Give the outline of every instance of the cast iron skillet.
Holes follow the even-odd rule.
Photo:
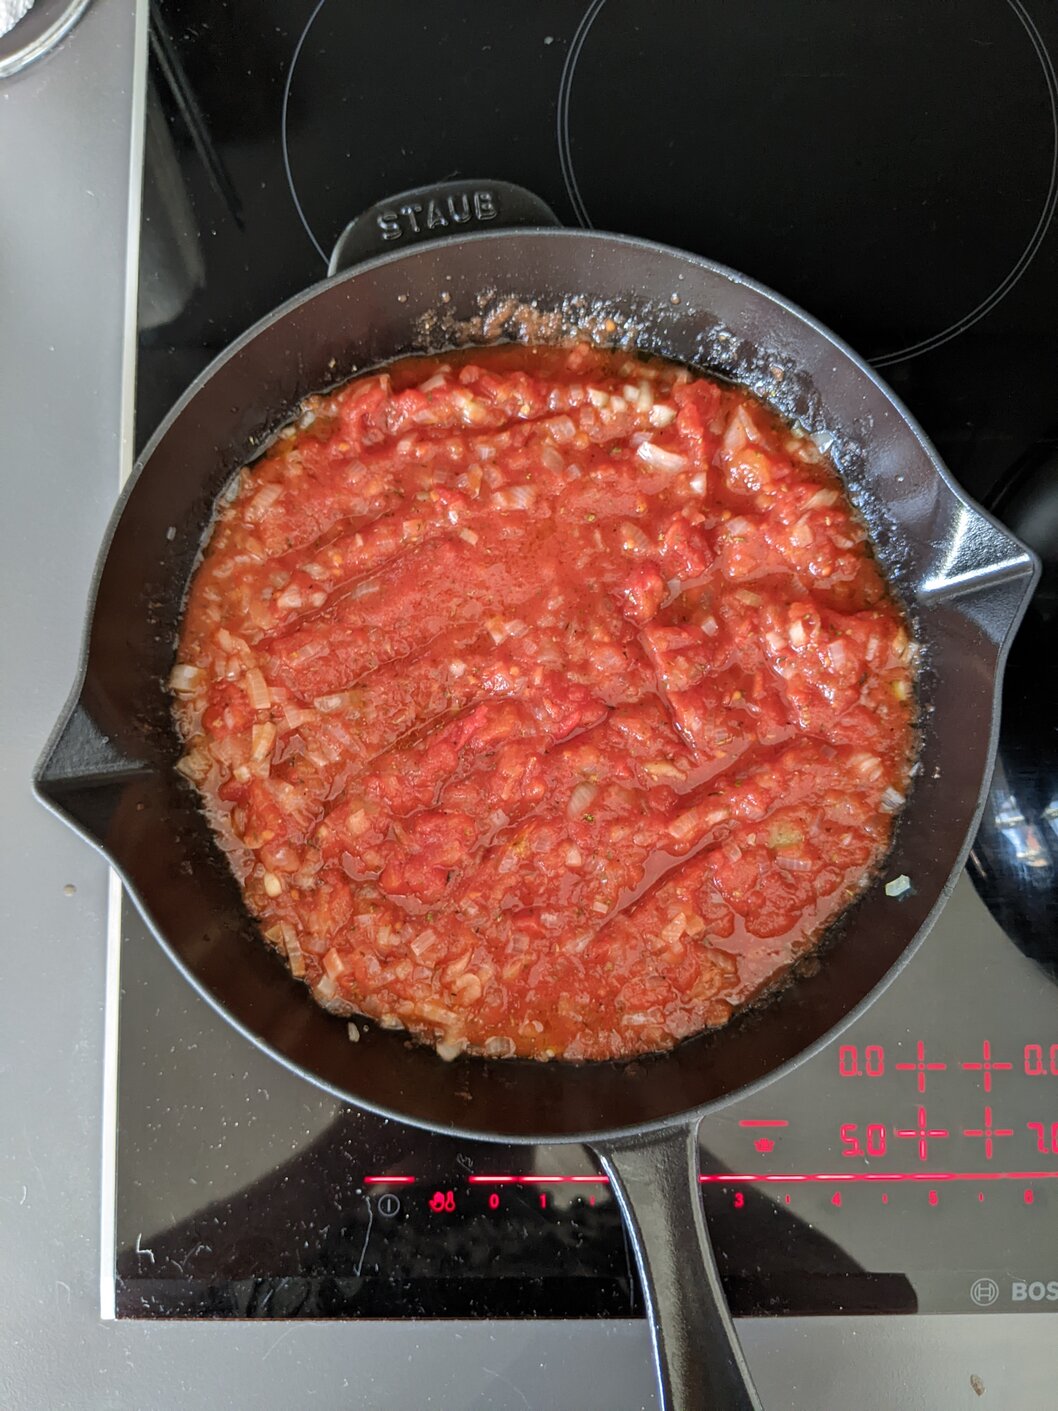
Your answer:
[[[371,209],[339,240],[328,280],[285,304],[236,341],[188,390],[147,446],[112,520],[98,566],[78,686],[37,768],[37,793],[112,861],[160,942],[190,981],[239,1030],[293,1069],[347,1102],[442,1132],[495,1140],[588,1142],[609,1175],[635,1242],[653,1332],[662,1405],[672,1409],[759,1406],[722,1295],[703,1217],[697,1178],[697,1129],[703,1113],[811,1053],[858,1013],[906,960],[947,898],[978,817],[993,755],[999,682],[1006,649],[1036,580],[1035,557],[962,495],[915,423],[869,368],[834,336],[785,300],[722,266],[641,240],[555,228],[550,211],[525,191],[496,182],[461,182],[409,193]],[[185,589],[215,496],[232,472],[257,453],[304,397],[374,365],[451,341],[453,324],[492,310],[488,334],[513,336],[506,306],[503,295],[659,354],[735,378],[833,444],[840,470],[872,526],[879,554],[908,607],[924,650],[922,763],[884,876],[909,875],[913,888],[897,903],[875,882],[829,944],[824,963],[807,968],[765,1006],[666,1054],[629,1064],[544,1064],[464,1058],[452,1063],[371,1024],[356,1047],[259,941],[192,793],[172,768],[179,754],[165,689]]]

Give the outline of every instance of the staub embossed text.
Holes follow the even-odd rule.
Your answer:
[[[492,221],[499,215],[499,202],[494,190],[485,188],[471,192],[418,202],[411,202],[379,212],[376,217],[376,223],[382,239],[391,242],[437,229]]]

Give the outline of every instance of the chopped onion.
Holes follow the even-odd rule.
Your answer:
[[[492,506],[499,509],[518,510],[525,510],[530,508],[534,505],[536,498],[536,490],[530,485],[515,485],[494,492],[489,499]]]
[[[803,620],[799,618],[794,618],[790,625],[788,633],[790,643],[795,647],[799,648],[804,646],[807,640],[807,635],[805,629]]]
[[[556,448],[550,445],[544,445],[540,451],[539,459],[544,468],[554,473],[561,473],[566,467],[563,458]]]
[[[692,808],[674,818],[668,826],[669,833],[678,840],[683,841],[693,836],[698,829],[699,823],[699,815],[697,809]]]
[[[667,779],[681,781],[685,778],[685,774],[677,765],[667,760],[657,760],[644,763],[642,767],[645,773],[651,778],[657,780]]]
[[[302,978],[305,974],[306,968],[304,955],[294,928],[287,923],[283,923],[283,933],[287,957],[291,972],[296,978]]]
[[[439,371],[426,381],[420,384],[419,390],[424,393],[430,393],[446,386],[447,380],[444,371]]]
[[[435,1045],[436,1052],[441,1059],[447,1062],[451,1062],[465,1051],[467,1047],[467,1039],[459,1039],[457,1040],[446,1040],[439,1042]]]
[[[513,1056],[515,1049],[514,1041],[508,1037],[498,1036],[491,1036],[486,1041],[483,1047],[484,1054],[488,1057],[504,1058]]]
[[[880,800],[880,807],[887,812],[894,812],[902,806],[905,801],[905,796],[897,790],[891,786],[886,788]]]
[[[416,958],[421,959],[429,956],[432,950],[441,939],[436,931],[431,928],[426,928],[410,942],[410,948]],[[442,940],[442,950],[445,944]]]
[[[631,522],[623,522],[620,527],[622,549],[626,552],[640,554],[649,552],[651,547],[650,541],[644,531],[637,525]]]
[[[815,508],[830,507],[836,505],[840,497],[838,490],[831,488],[822,488],[814,493],[805,504],[805,509],[810,510]]]
[[[270,755],[276,739],[277,730],[275,725],[270,722],[256,724],[252,727],[251,738],[251,755],[253,760],[261,761]]]
[[[449,671],[450,675],[457,679],[463,676],[467,669],[466,664],[459,660],[453,660],[449,666]]]
[[[323,973],[313,987],[313,991],[319,1001],[325,1004],[336,997],[339,989],[333,978]]]
[[[313,702],[316,709],[322,713],[334,713],[340,710],[345,702],[346,698],[341,692],[316,697]]]
[[[230,633],[226,628],[220,627],[217,631],[216,636],[218,644],[228,653],[243,656],[249,656],[249,649],[245,640]]]
[[[354,1022],[350,1021],[347,1027],[348,1036],[350,1041],[354,1043],[359,1042],[361,1036],[358,1027]]]
[[[169,678],[169,688],[178,695],[192,695],[204,684],[205,678],[203,671],[199,667],[183,664],[178,664],[173,669]]]
[[[272,483],[265,486],[259,491],[245,508],[244,515],[247,521],[253,523],[259,522],[281,496],[283,492],[281,484]]]
[[[798,872],[805,872],[813,870],[815,863],[809,858],[797,856],[781,855],[776,858],[776,865],[786,870]]]
[[[276,606],[283,611],[295,610],[300,608],[304,603],[300,589],[292,583],[276,598]]]
[[[708,479],[706,471],[701,471],[690,479],[690,488],[698,495],[703,496],[707,493]]]
[[[477,545],[479,537],[477,533],[469,528],[464,527],[459,529],[458,534],[461,539],[472,545]]]
[[[473,1005],[480,999],[483,992],[483,987],[480,977],[472,971],[468,971],[458,978],[453,986],[453,990],[457,998],[457,1002],[465,1006]]]
[[[271,695],[263,674],[258,668],[250,668],[244,676],[248,698],[251,706],[255,710],[266,710],[270,708],[272,703]]]
[[[212,767],[212,761],[207,749],[194,749],[177,762],[176,768],[179,772],[196,784],[202,784],[208,776]]]
[[[273,872],[265,872],[263,878],[263,887],[266,894],[273,899],[277,898],[281,895],[283,888],[280,880]]]
[[[652,468],[667,473],[677,473],[685,469],[688,463],[686,457],[658,446],[651,441],[644,441],[637,447],[636,456]]]
[[[573,790],[567,806],[567,812],[571,818],[579,819],[589,809],[598,792],[597,786],[587,782],[581,782]]]
[[[576,846],[572,844],[566,847],[565,856],[565,861],[567,866],[572,867],[580,867],[583,863],[583,856],[581,850]]]
[[[896,898],[901,896],[911,889],[911,882],[909,877],[905,873],[889,881],[884,888],[886,895],[892,898]]]
[[[551,437],[560,444],[571,441],[577,435],[577,427],[570,416],[561,416],[551,419],[546,425]]]
[[[340,953],[332,947],[323,957],[323,967],[329,977],[335,979],[345,971],[346,965]]]
[[[663,428],[669,425],[676,417],[676,409],[668,404],[656,403],[651,408],[649,414],[649,420],[652,426],[659,428]]]
[[[591,387],[588,390],[587,394],[589,402],[594,406],[600,408],[609,406],[610,402],[610,395],[603,389]]]
[[[715,636],[719,630],[719,625],[715,617],[711,615],[707,615],[700,623],[701,630],[708,636]]]
[[[814,541],[814,534],[808,522],[806,517],[802,517],[793,527],[788,534],[789,543],[794,547],[801,548],[810,546]]]
[[[837,671],[841,671],[846,666],[847,657],[845,645],[839,638],[829,644],[828,653],[833,668]]]
[[[857,752],[850,757],[848,762],[850,770],[862,778],[870,780],[876,779],[881,775],[882,763],[878,757],[866,752]]]
[[[290,730],[296,730],[303,724],[315,719],[316,712],[287,704],[284,707],[285,720]]]

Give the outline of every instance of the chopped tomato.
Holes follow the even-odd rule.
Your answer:
[[[226,498],[192,585],[172,686],[187,752],[180,768],[195,784],[264,935],[327,1008],[405,1028],[442,1051],[602,1060],[665,1048],[703,1028],[721,1024],[815,943],[883,857],[912,766],[915,645],[873,559],[865,529],[818,449],[745,392],[668,364],[579,346],[572,349],[502,347],[400,364],[314,399]]]

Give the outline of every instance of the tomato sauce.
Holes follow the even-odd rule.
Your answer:
[[[449,1057],[466,1049],[491,1055],[605,1060],[663,1048],[727,1018],[807,951],[862,887],[885,853],[913,763],[915,645],[872,555],[865,528],[819,449],[744,391],[666,363],[578,347],[500,347],[398,364],[315,399],[225,497],[192,584],[171,684],[186,751],[179,768],[195,785],[264,936],[327,1009],[411,1031]]]

